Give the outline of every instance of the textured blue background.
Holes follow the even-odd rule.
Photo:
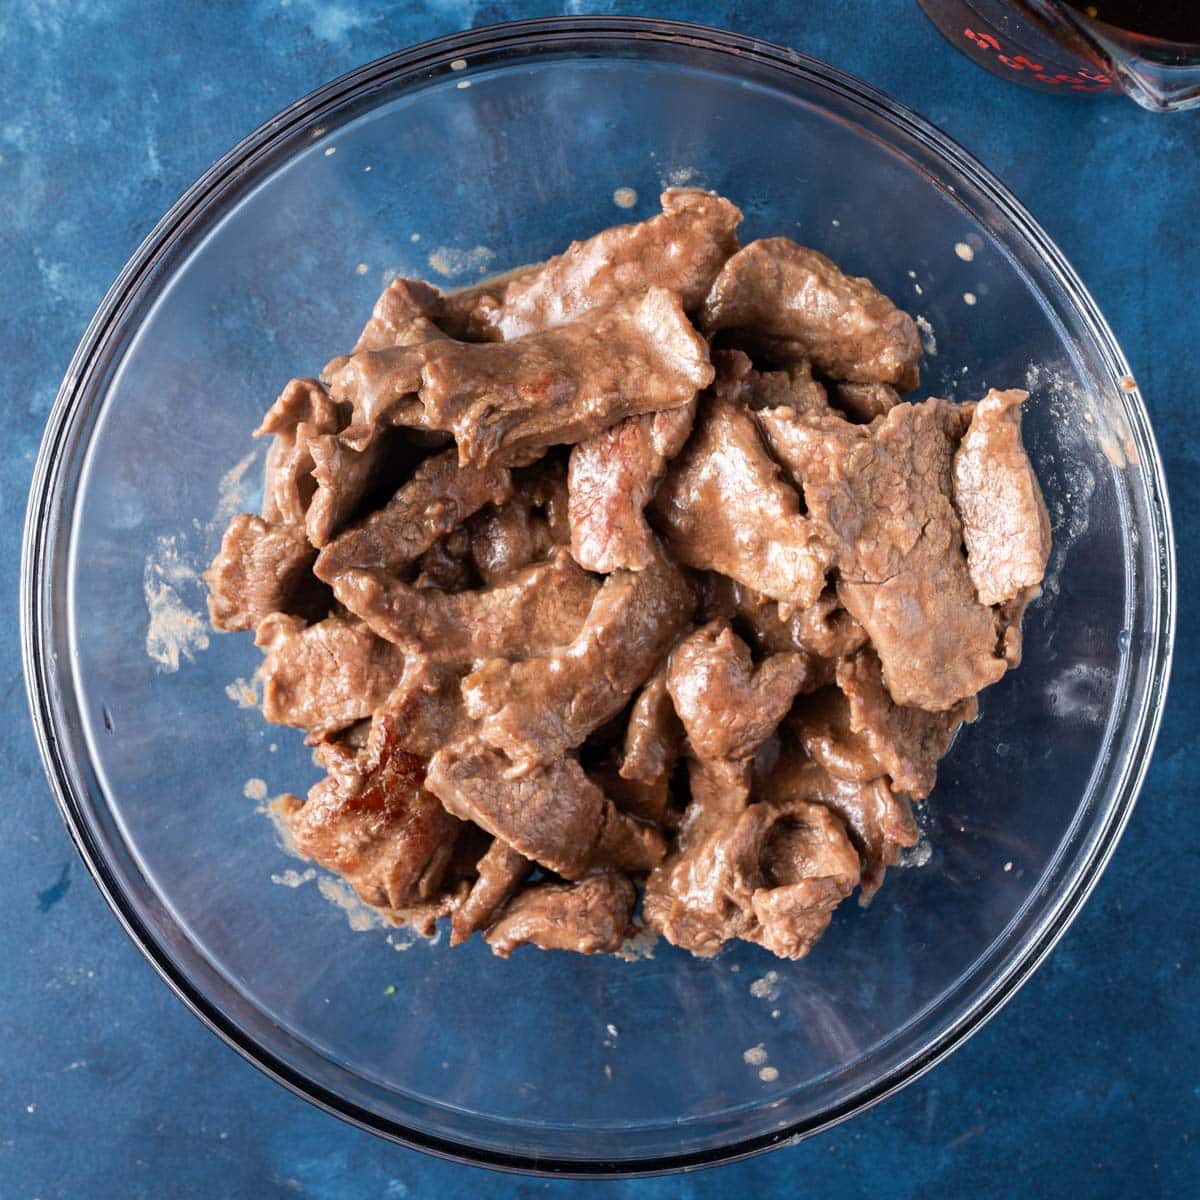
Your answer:
[[[0,7],[0,352],[6,389],[5,447],[0,458],[0,614],[0,1017],[0,1198],[188,1196],[283,1198],[518,1196],[849,1197],[880,1188],[897,1199],[941,1189],[946,1196],[1194,1196],[1200,1193],[1200,974],[1195,970],[1200,824],[1195,796],[1198,610],[1187,603],[1195,580],[1200,492],[1196,337],[1200,322],[1200,113],[1155,118],[1120,100],[1090,103],[1029,93],[985,76],[951,51],[908,0],[807,0],[769,4],[684,1],[657,11],[755,34],[830,61],[889,91],[949,131],[1009,183],[1064,248],[1116,328],[1152,410],[1172,489],[1184,601],[1172,698],[1149,781],[1120,848],[1088,907],[1046,965],[994,1022],[930,1076],[856,1121],[800,1146],[712,1172],[648,1182],[580,1184],[503,1177],[435,1161],[356,1132],[289,1095],[225,1049],[169,994],[118,928],[76,859],[40,771],[26,715],[16,636],[18,526],[42,424],[76,341],[115,273],[169,203],[220,153],[288,102],[330,78],[390,50],[471,25],[562,11],[537,3],[269,0],[149,5],[115,0],[5,0]],[[586,2],[567,11],[646,12],[646,5]]]

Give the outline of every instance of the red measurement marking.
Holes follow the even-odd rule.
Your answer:
[[[1000,51],[1000,43],[995,37],[989,34],[978,33],[967,27],[964,31],[964,35],[982,48],[994,51]]]
[[[996,53],[998,61],[1009,69],[1016,71],[1030,70],[1038,81],[1055,86],[1065,86],[1074,91],[1089,92],[1106,90],[1112,87],[1112,78],[1102,73],[1081,69],[1075,74],[1060,73],[1053,75],[1046,73],[1044,66],[1031,60],[1024,55],[1011,56],[1000,52],[1002,48],[998,39],[991,34],[978,32],[966,26],[963,31],[963,36],[984,50]]]

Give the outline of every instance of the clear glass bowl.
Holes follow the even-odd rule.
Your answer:
[[[810,1133],[861,1110],[927,1069],[995,1012],[1055,942],[1095,882],[1135,801],[1163,704],[1172,633],[1173,555],[1162,469],[1141,401],[1108,327],[1055,246],[999,182],[936,129],[859,81],[788,50],[699,27],[643,20],[589,18],[521,23],[448,38],[377,61],[311,94],[251,135],[203,176],[160,222],[112,287],[75,356],[48,425],[31,494],[23,568],[23,640],[31,703],[47,769],[80,852],[130,935],[189,1006],[246,1057],[301,1094],[365,1128],[435,1152],[496,1166],[587,1174],[654,1172],[728,1160]],[[207,637],[199,575],[231,510],[256,507],[264,447],[247,435],[283,384],[350,344],[390,272],[423,275],[447,286],[546,256],[577,235],[654,211],[661,186],[682,181],[720,190],[745,208],[744,237],[790,233],[870,278],[928,323],[924,389],[957,398],[977,397],[986,384],[1032,386],[1025,433],[1054,517],[1055,547],[1045,598],[1028,615],[1026,665],[985,694],[982,721],[962,733],[922,814],[925,865],[896,870],[868,910],[846,904],[809,960],[785,964],[746,944],[702,962],[661,943],[630,961],[521,951],[506,965],[477,943],[455,951],[377,928],[333,886],[287,855],[260,797],[305,788],[317,777],[297,732],[267,726],[253,707],[238,707],[259,658],[248,636]]]

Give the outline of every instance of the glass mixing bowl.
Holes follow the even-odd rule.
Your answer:
[[[257,130],[205,174],[165,216],[113,285],[74,358],[49,422],[32,489],[23,566],[23,638],[31,705],[48,772],[82,856],[129,933],[186,1004],[249,1060],[308,1098],[363,1127],[434,1152],[497,1166],[588,1174],[650,1172],[718,1162],[810,1133],[860,1110],[926,1070],[997,1010],[1064,931],[1112,851],[1144,774],[1164,696],[1172,632],[1173,556],[1162,470],[1140,398],[1110,331],[1058,250],[998,180],[926,122],[858,81],[786,49],[698,27],[638,19],[527,22],[459,35],[387,57],[320,89]],[[504,964],[477,941],[456,951],[381,927],[333,881],[288,856],[264,799],[318,778],[298,732],[266,725],[250,703],[258,655],[249,636],[209,636],[200,578],[232,510],[257,507],[264,448],[247,435],[283,384],[351,344],[384,281],[397,271],[451,286],[548,255],[576,236],[655,211],[660,188],[674,182],[716,188],[745,208],[744,237],[789,233],[873,280],[921,319],[927,344],[923,389],[961,399],[992,385],[1031,387],[1025,434],[1053,515],[1055,546],[1044,597],[1028,615],[1025,665],[984,695],[982,720],[962,733],[920,818],[927,840],[865,910],[845,904],[810,959],[788,964],[744,944],[703,962],[660,943],[619,958],[520,952]]]

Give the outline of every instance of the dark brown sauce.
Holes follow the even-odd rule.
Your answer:
[[[1146,36],[1179,42],[1200,43],[1200,3],[1195,0],[1072,0],[1067,0],[1069,6],[1089,17],[1100,20],[1114,27]]]

